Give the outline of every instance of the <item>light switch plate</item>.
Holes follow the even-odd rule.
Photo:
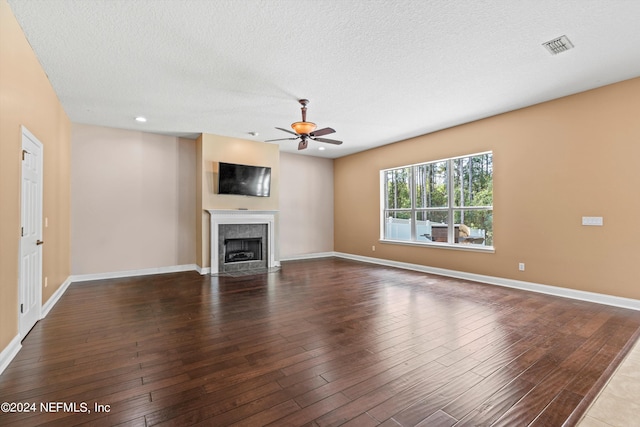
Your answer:
[[[583,216],[582,219],[582,225],[587,226],[603,226],[603,217],[589,217]]]

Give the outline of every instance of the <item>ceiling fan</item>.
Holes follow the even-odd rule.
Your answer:
[[[264,142],[269,142],[285,140],[295,140],[300,139],[298,146],[298,150],[302,150],[307,148],[309,139],[311,140],[338,145],[342,144],[342,141],[318,137],[337,132],[333,128],[327,127],[322,129],[316,130],[316,124],[311,122],[306,122],[306,111],[309,100],[305,99],[301,99],[298,101],[302,106],[302,121],[293,123],[291,126],[295,132],[293,132],[287,129],[277,127],[275,128],[297,136],[294,138],[284,138],[268,140]]]

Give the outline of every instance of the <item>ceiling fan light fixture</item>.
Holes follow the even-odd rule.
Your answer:
[[[310,102],[306,99],[300,99],[299,102],[302,106],[301,110],[302,114],[302,120],[291,124],[291,128],[296,132],[293,132],[284,128],[276,127],[276,129],[283,131],[289,134],[295,135],[295,138],[281,138],[268,140],[264,142],[271,142],[287,140],[299,140],[298,150],[303,150],[307,148],[309,140],[337,145],[341,145],[342,141],[335,140],[321,137],[335,132],[335,130],[329,127],[322,128],[316,131],[316,124],[311,122],[306,122],[306,105]]]
[[[291,125],[292,129],[298,134],[303,135],[307,135],[314,131],[317,127],[316,124],[311,122],[302,121],[300,122],[296,122]]]

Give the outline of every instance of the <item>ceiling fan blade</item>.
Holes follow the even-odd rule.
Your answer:
[[[275,128],[291,134],[298,136],[298,134],[294,132],[283,128],[277,127]]]
[[[311,138],[314,140],[320,142],[328,143],[337,145],[341,145],[343,142],[344,141],[332,140],[334,139],[320,138]]]
[[[274,139],[263,141],[266,142],[270,142],[286,140],[295,140],[299,138],[281,138],[279,139]]]
[[[310,133],[309,135],[313,137],[321,136],[337,132],[335,130],[329,127],[321,129]]]
[[[302,150],[307,148],[308,144],[308,140],[307,139],[303,139],[299,142],[298,146],[298,150]]]

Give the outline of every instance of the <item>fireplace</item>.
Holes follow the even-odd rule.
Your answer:
[[[242,223],[235,224],[218,224],[218,264],[219,272],[235,272],[267,268],[267,245],[262,242],[268,242],[268,224]]]
[[[225,210],[209,210],[211,217],[210,229],[211,245],[211,274],[237,272],[241,271],[263,269],[278,267],[277,256],[277,243],[275,239],[275,211]]]
[[[230,263],[252,261],[258,261],[262,260],[262,238],[237,238],[233,239],[224,239],[224,264]]]

